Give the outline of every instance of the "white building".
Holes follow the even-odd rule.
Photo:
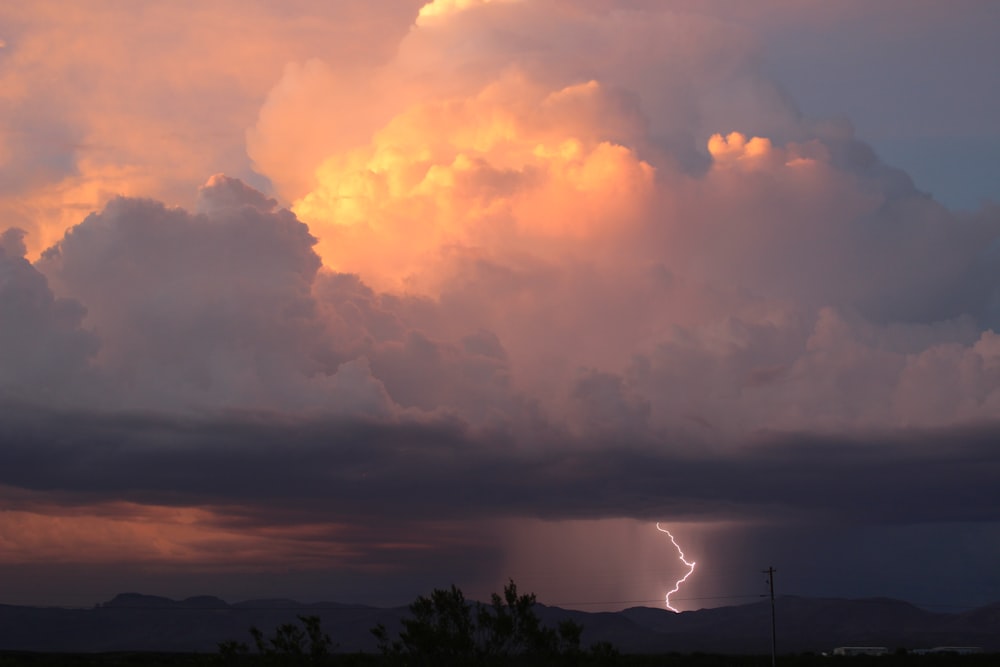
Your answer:
[[[889,653],[888,648],[883,647],[844,646],[846,647],[838,647],[833,650],[834,655],[850,656],[869,655],[886,655]]]

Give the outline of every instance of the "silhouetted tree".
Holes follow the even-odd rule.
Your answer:
[[[577,654],[580,650],[580,646],[583,629],[582,625],[571,619],[566,619],[558,624],[559,648],[560,652],[570,654]]]
[[[244,657],[248,654],[249,648],[245,643],[234,640],[228,640],[218,644],[220,660],[223,665],[231,665],[242,664]]]
[[[267,639],[259,628],[252,626],[249,630],[258,653],[270,662],[280,664],[321,664],[329,654],[332,642],[330,637],[321,630],[321,619],[317,616],[297,616],[304,628],[294,623],[286,623],[278,626],[273,637]],[[249,650],[246,644],[230,640],[219,644],[219,653],[225,663],[237,663]]]
[[[298,616],[299,620],[304,624],[309,647],[309,654],[312,659],[317,662],[329,655],[332,644],[330,636],[322,631],[320,624],[322,620],[317,616]]]
[[[403,628],[399,636],[400,645],[405,654],[416,660],[417,664],[463,664],[476,654],[471,606],[467,603],[461,590],[453,585],[447,590],[435,589],[429,597],[419,596],[409,607],[412,617],[403,621]]]
[[[504,588],[504,596],[494,593],[488,606],[476,603],[474,616],[472,605],[466,601],[461,590],[453,585],[447,590],[435,589],[429,597],[420,596],[409,607],[412,617],[404,620],[398,640],[391,640],[385,627],[380,624],[372,629],[383,655],[414,665],[465,665],[478,663],[503,662],[511,656],[551,657],[561,653],[566,655],[578,653],[582,627],[571,620],[563,621],[556,630],[543,626],[533,608],[537,601],[534,594],[518,594],[516,585],[512,580]]]
[[[562,649],[573,650],[578,649],[582,627],[570,620],[561,623],[558,631],[543,626],[533,610],[537,597],[533,594],[518,595],[516,584],[511,579],[504,589],[504,595],[492,594],[491,604],[479,606],[478,613],[479,631],[483,637],[482,648],[485,654],[501,656],[526,654],[547,655],[558,653]]]

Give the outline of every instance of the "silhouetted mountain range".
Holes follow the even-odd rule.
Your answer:
[[[251,643],[248,628],[255,625],[267,634],[281,623],[296,622],[296,615],[317,615],[341,652],[376,651],[375,640],[368,630],[381,622],[395,635],[409,610],[405,607],[387,609],[338,603],[306,604],[284,599],[253,600],[231,604],[210,595],[178,600],[127,592],[91,609],[73,609],[0,605],[0,650],[75,652],[132,651],[216,651],[219,642],[231,639]],[[883,598],[855,600],[782,597],[776,603],[778,648],[781,653],[819,652],[846,645],[877,645],[891,649],[942,646],[978,646],[988,651],[1000,651],[1000,603],[961,613],[934,613],[901,601]],[[770,603],[766,602],[677,613],[641,606],[618,612],[592,613],[538,605],[535,610],[547,625],[569,617],[584,626],[583,646],[606,640],[625,653],[696,652],[762,654],[770,652]]]

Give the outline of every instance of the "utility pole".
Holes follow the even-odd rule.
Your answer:
[[[776,643],[775,618],[774,576],[775,570],[772,566],[765,570],[761,571],[768,576],[767,583],[769,584],[771,608],[771,641],[772,667],[776,666]]]

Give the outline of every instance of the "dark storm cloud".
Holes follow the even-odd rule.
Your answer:
[[[99,415],[6,405],[0,429],[0,484],[10,489],[44,493],[66,505],[107,501],[252,508],[256,521],[278,518],[288,524],[391,516],[401,519],[483,519],[503,517],[563,518],[667,515],[702,520],[738,518],[759,520],[900,523],[1000,520],[1000,497],[994,481],[1000,476],[999,424],[843,437],[788,434],[763,435],[735,452],[720,454],[668,442],[574,442],[551,435],[527,448],[501,433],[477,433],[454,421],[391,424],[325,419],[296,419],[249,413],[181,418],[149,414]]]

